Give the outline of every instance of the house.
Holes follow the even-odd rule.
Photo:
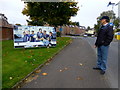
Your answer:
[[[95,30],[93,29],[89,29],[91,30],[87,30],[85,34],[88,34],[86,35],[90,36],[95,34]]]
[[[62,33],[61,31],[62,35],[83,35],[81,34],[85,33],[85,28],[86,27],[82,26],[77,27],[79,26],[69,25],[64,25],[66,26],[62,26]],[[58,26],[57,31],[58,33],[60,29],[60,26]]]
[[[8,23],[8,21],[7,17],[3,14],[0,13],[0,41],[3,40],[12,40],[13,38],[13,25]]]

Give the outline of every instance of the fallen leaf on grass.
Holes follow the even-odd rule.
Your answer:
[[[31,55],[34,56],[34,54]]]
[[[49,63],[44,64],[47,65],[49,65]]]
[[[31,56],[28,56],[28,58],[31,58]]]
[[[27,61],[28,60],[24,61],[27,62]]]
[[[21,77],[16,77],[19,79]]]
[[[36,59],[33,59],[33,61],[36,61]]]
[[[51,61],[51,59],[48,59],[48,61]]]
[[[34,79],[31,77],[29,77],[25,79],[26,81],[24,82],[28,83],[32,81]]]
[[[7,56],[5,54],[2,56]]]
[[[34,51],[30,50],[28,51],[31,53]]]
[[[8,78],[11,80],[14,78],[10,77]]]
[[[40,55],[38,56],[42,56],[44,55]]]
[[[17,87],[20,88],[20,86]]]

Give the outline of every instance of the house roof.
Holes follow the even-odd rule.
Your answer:
[[[6,20],[8,20],[6,16],[4,14],[0,13],[0,27],[4,27],[13,28],[13,25],[8,23],[8,21]]]

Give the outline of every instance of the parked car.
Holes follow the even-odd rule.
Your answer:
[[[85,34],[82,36],[86,37],[89,36]]]

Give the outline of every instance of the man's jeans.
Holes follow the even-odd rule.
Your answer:
[[[99,46],[97,49],[98,57],[97,63],[97,67],[102,69],[104,72],[106,70],[106,66],[107,62],[108,52],[109,46],[107,46],[101,45],[103,46]]]

